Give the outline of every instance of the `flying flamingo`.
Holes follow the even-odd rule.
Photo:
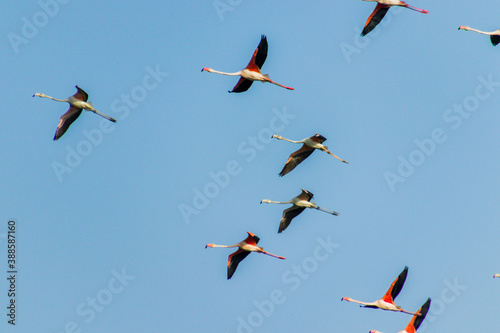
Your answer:
[[[277,138],[277,139],[299,144],[304,144],[301,148],[290,155],[285,165],[282,170],[279,174],[279,176],[283,176],[291,171],[299,164],[303,161],[317,149],[325,152],[329,154],[343,162],[348,164],[348,162],[331,153],[328,149],[328,147],[321,144],[328,139],[319,134],[315,133],[315,135],[311,137],[298,141],[295,141],[284,138],[279,135],[273,135],[272,138]]]
[[[310,192],[301,188],[302,191],[301,194],[295,197],[289,201],[283,202],[272,201],[268,199],[264,199],[259,203],[267,203],[286,204],[290,203],[294,205],[289,208],[284,210],[280,223],[278,233],[280,233],[287,228],[293,219],[305,210],[305,208],[313,208],[336,216],[340,213],[333,211],[327,210],[317,206],[315,202],[310,202],[314,195]]]
[[[396,0],[362,0],[365,1],[373,1],[378,2],[374,10],[368,18],[363,30],[360,36],[364,36],[370,32],[379,24],[386,14],[390,7],[394,6],[398,6],[407,8],[424,14],[428,14],[428,11],[411,6],[402,1]]]
[[[345,300],[349,302],[354,302],[359,304],[363,307],[375,308],[379,308],[385,310],[400,312],[408,313],[409,314],[416,315],[418,314],[403,310],[400,306],[395,305],[394,301],[400,292],[403,286],[407,276],[408,270],[407,265],[404,269],[392,284],[386,293],[383,298],[376,301],[370,303],[358,301],[347,297],[342,297],[341,302]]]
[[[500,42],[500,29],[497,30],[492,32],[485,32],[471,28],[467,26],[461,26],[457,29],[460,30],[473,31],[478,33],[486,35],[490,35],[491,42],[493,45],[494,46],[498,45]]]
[[[290,90],[295,90],[293,88],[282,85],[270,79],[268,74],[261,74],[261,68],[266,59],[268,50],[268,43],[265,35],[261,35],[261,40],[251,59],[246,68],[234,73],[227,73],[214,70],[206,67],[201,70],[213,73],[232,76],[241,76],[241,77],[235,86],[231,92],[237,93],[247,91],[254,81],[268,82]]]
[[[500,278],[500,274],[496,274],[492,277],[495,278]]]
[[[418,311],[419,315],[420,316],[414,315],[413,317],[409,324],[406,327],[403,331],[397,332],[400,333],[415,333],[418,329],[425,318],[430,306],[431,300],[429,297],[427,300]],[[375,330],[372,330],[368,333],[383,333]]]
[[[259,237],[252,233],[248,232],[248,237],[244,240],[234,245],[226,246],[228,245],[223,245],[207,244],[205,248],[212,247],[212,248],[216,247],[229,248],[238,247],[239,249],[235,252],[229,255],[228,259],[227,270],[227,279],[231,279],[239,263],[251,252],[255,252],[262,253],[276,258],[283,259],[287,259],[284,257],[275,255],[268,252],[264,251],[262,247],[258,247],[257,245],[260,239]]]
[[[43,98],[48,98],[60,102],[68,102],[70,106],[69,110],[64,114],[61,117],[53,140],[58,140],[67,130],[70,126],[80,115],[83,109],[93,112],[113,122],[117,122],[115,119],[101,113],[94,108],[91,102],[87,102],[88,98],[88,94],[83,90],[76,85],[77,91],[75,94],[71,96],[66,99],[60,100],[46,95],[42,93],[35,93],[33,97],[37,96]]]

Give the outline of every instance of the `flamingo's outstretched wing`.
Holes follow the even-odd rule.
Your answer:
[[[228,259],[227,270],[227,279],[231,279],[236,269],[241,261],[247,257],[250,252],[239,249],[238,250],[230,255],[229,255]]]
[[[360,36],[364,36],[370,32],[379,24],[386,14],[390,7],[390,6],[377,3],[377,5],[367,20],[363,30]]]
[[[241,77],[237,83],[234,87],[232,91],[228,91],[231,93],[238,93],[246,91],[249,89],[253,82],[253,81],[245,79],[246,78]]]
[[[491,35],[490,38],[493,45],[494,46],[498,45],[500,42],[500,35]]]
[[[265,35],[261,35],[261,40],[256,51],[257,51],[257,53],[255,57],[255,65],[260,69],[261,69],[267,57],[268,49],[268,44],[267,39]]]
[[[428,311],[431,303],[431,299],[429,297],[428,299],[422,306],[419,310],[418,313],[421,315],[414,315],[412,319],[405,329],[406,332],[416,332],[425,318]]]
[[[297,196],[300,200],[310,201],[314,196],[314,194],[306,190],[302,189],[301,195]]]
[[[314,148],[308,147],[308,146],[304,144],[301,148],[290,155],[285,165],[282,170],[279,174],[281,177],[287,174],[291,171],[304,160],[310,155],[314,152]]]
[[[247,231],[248,236],[247,237],[244,241],[245,243],[256,246],[259,243],[260,239],[259,237],[252,233]]]
[[[395,304],[394,303],[394,301],[402,289],[406,279],[408,271],[408,267],[406,266],[402,272],[400,274],[394,281],[382,299],[387,302]]]
[[[292,220],[294,218],[304,211],[306,207],[299,207],[294,205],[294,206],[284,210],[283,213],[280,223],[278,233],[280,233],[288,227]]]
[[[248,70],[260,73],[260,70],[266,59],[267,58],[268,46],[267,40],[265,35],[261,35],[261,40],[257,48],[254,52],[246,68]],[[250,87],[252,85],[253,81],[241,77],[231,92],[236,93],[247,91]]]
[[[77,93],[76,93],[72,96],[79,100],[85,101],[85,103],[88,99],[88,94],[82,89],[77,86],[75,86],[77,89]]]
[[[258,46],[254,52],[251,59],[248,64],[246,68],[250,70],[259,71],[259,73],[267,57],[268,50],[268,46],[267,39],[265,35],[261,35],[261,40]]]
[[[58,140],[67,130],[70,126],[80,115],[82,111],[82,109],[76,108],[72,106],[71,106],[69,110],[64,114],[61,117],[54,136],[53,140]]]

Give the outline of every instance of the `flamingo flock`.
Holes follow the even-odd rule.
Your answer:
[[[349,297],[342,297],[341,301],[345,301],[360,304],[361,307],[378,309],[409,314],[413,316],[410,322],[401,333],[414,333],[419,329],[429,310],[431,302],[429,297],[417,312],[411,312],[395,304],[395,300],[400,293],[405,283],[408,273],[407,265],[390,286],[382,298],[372,302],[365,302],[356,300]],[[248,64],[245,68],[236,72],[224,72],[205,67],[200,71],[230,76],[239,76],[240,78],[230,93],[241,93],[247,91],[255,81],[270,83],[289,90],[295,89],[271,80],[268,74],[262,74],[262,69],[268,54],[268,43],[266,35],[261,35],[261,39]],[[67,102],[70,106],[68,111],[61,116],[53,140],[58,140],[64,135],[74,121],[79,117],[83,110],[92,112],[112,122],[116,122],[115,119],[96,110],[88,100],[88,94],[76,85],[77,92],[66,99],[58,99],[36,92],[33,97],[47,98],[60,102]],[[332,156],[345,164],[349,164],[347,161],[335,155],[323,144],[327,139],[316,132],[313,136],[297,141],[291,140],[276,134],[271,137],[280,140],[302,145],[299,149],[291,153],[278,176],[282,177],[288,174],[312,154],[316,150],[322,151]],[[293,205],[283,211],[277,233],[281,233],[288,228],[292,221],[307,208],[318,210],[334,216],[339,216],[338,212],[323,208],[311,201],[314,197],[313,193],[301,188],[301,193],[290,200],[282,202],[263,199],[259,203],[276,204],[290,204]],[[267,252],[258,245],[260,238],[251,232],[247,232],[248,236],[243,240],[233,245],[218,245],[211,243],[206,245],[205,248],[238,248],[228,256],[227,267],[227,280],[231,279],[241,261],[245,259],[252,251],[283,260],[287,258]],[[392,6],[403,7],[424,14],[428,14],[427,10],[416,8],[402,1],[394,0],[363,0],[377,3],[375,8],[365,23],[361,36],[365,36],[373,30],[382,20]],[[500,43],[500,29],[492,32],[485,32],[460,25],[459,30],[472,31],[489,36],[494,47]],[[500,278],[500,274],[495,274],[493,278]],[[382,333],[373,329],[370,333]]]

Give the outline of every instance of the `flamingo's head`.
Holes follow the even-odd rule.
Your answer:
[[[31,97],[36,97],[36,96],[40,97],[44,97],[47,96],[42,93],[36,93]]]
[[[464,30],[469,31],[470,29],[470,27],[466,26],[461,26],[457,29],[460,30]]]
[[[210,72],[213,70],[210,68],[205,67],[203,68],[202,68],[201,72],[205,71]]]
[[[344,297],[340,300],[342,301],[346,300],[344,301],[350,301],[352,300],[348,297]]]
[[[205,248],[212,247],[213,249],[214,245],[212,242],[211,244],[207,244],[205,247]]]
[[[380,332],[375,330],[371,330],[371,331],[368,332],[370,333],[382,333]]]

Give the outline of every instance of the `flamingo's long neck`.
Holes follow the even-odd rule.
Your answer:
[[[52,99],[52,100],[60,102],[70,102],[67,99],[63,100],[57,99],[50,96],[44,95],[43,96],[39,96],[39,97]]]
[[[235,76],[239,76],[241,75],[241,71],[236,72],[232,73],[229,73],[218,71],[212,69],[210,72],[212,73],[223,74],[221,75]]]
[[[476,32],[481,34],[488,35],[492,35],[496,33],[494,32],[486,32],[471,28],[468,29],[468,30]]]
[[[227,248],[229,248],[238,247],[237,243],[236,245],[218,245],[214,244],[211,247]]]
[[[282,140],[287,141],[293,143],[298,143],[296,144],[303,143],[304,143],[304,140],[296,141],[292,140],[282,137],[278,137],[276,138]]]
[[[262,201],[268,203],[283,204],[291,204],[292,202],[292,204],[295,202],[291,201],[281,202],[269,200],[265,201]]]
[[[351,299],[347,301],[352,302],[360,304],[366,306],[378,306],[375,301],[370,303],[359,301],[352,299]]]

